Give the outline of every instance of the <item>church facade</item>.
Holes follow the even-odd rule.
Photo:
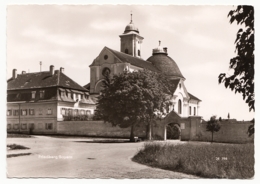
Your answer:
[[[200,99],[189,93],[184,83],[185,79],[176,63],[172,58],[168,56],[167,49],[166,47],[162,47],[159,40],[159,46],[153,49],[152,56],[146,60],[142,59],[142,51],[141,53],[143,38],[139,33],[138,28],[133,24],[132,17],[130,22],[125,28],[123,34],[119,35],[120,39],[120,52],[107,47],[103,48],[100,53],[94,60],[90,66],[90,83],[85,86],[90,92],[91,97],[95,97],[99,95],[104,78],[104,74],[108,71],[110,75],[115,75],[126,70],[131,72],[146,69],[156,72],[161,72],[171,78],[173,83],[175,87],[173,91],[173,98],[170,100],[174,103],[170,110],[174,110],[180,117],[199,116],[199,105],[201,101]]]

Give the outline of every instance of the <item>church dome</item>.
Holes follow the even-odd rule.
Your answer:
[[[139,31],[137,27],[132,23],[132,20],[125,28],[125,29],[124,33],[131,32],[129,31],[134,31],[138,33],[139,33]]]
[[[138,29],[134,24],[132,20],[132,13],[131,15],[131,20],[129,24],[125,27],[124,33],[129,33],[127,32],[133,31],[139,33],[139,30]]]
[[[168,56],[167,52],[167,48],[162,48],[160,45],[160,41],[159,43],[159,47],[154,49],[153,50],[153,56],[150,57],[146,60],[152,63],[157,69],[163,73],[168,76],[180,78],[183,78],[184,80],[184,77],[181,72],[175,61],[170,57]]]

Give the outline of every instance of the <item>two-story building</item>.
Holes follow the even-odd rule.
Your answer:
[[[78,84],[64,74],[64,68],[60,68],[60,70],[54,70],[54,66],[52,64],[49,71],[46,71],[34,73],[27,73],[23,70],[21,74],[17,74],[17,70],[13,69],[12,77],[7,82],[7,132],[30,132],[42,134],[55,134],[57,130],[57,121],[78,120],[87,120],[92,117],[95,109],[95,104],[89,96],[89,91]]]

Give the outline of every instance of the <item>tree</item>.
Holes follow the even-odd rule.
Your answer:
[[[252,125],[249,126],[248,131],[248,135],[249,137],[253,135],[255,131],[254,128],[255,120],[253,120],[255,119],[251,120]]]
[[[150,140],[151,138],[151,123],[153,119],[157,116],[168,113],[168,108],[171,103],[169,100],[169,96],[171,95],[170,88],[170,83],[166,76],[162,74],[157,73],[146,70],[142,71],[132,72],[125,71],[117,75],[114,75],[112,79],[106,77],[103,84],[103,89],[101,90],[101,94],[98,98],[96,113],[97,117],[102,119],[106,122],[110,123],[114,126],[118,126],[124,128],[131,127],[130,141],[134,141],[134,130],[137,124],[141,124],[144,123],[147,127],[147,135]]]
[[[222,120],[222,118],[220,116],[219,119],[220,123]]]
[[[218,132],[220,129],[220,125],[216,119],[216,116],[212,116],[208,122],[207,123],[206,130],[211,132],[212,134],[212,138],[211,142],[213,142],[213,134],[214,132]]]
[[[229,112],[227,117],[229,118],[227,119],[230,119],[230,115]]]
[[[254,84],[254,8],[251,6],[237,6],[236,10],[231,10],[228,15],[231,25],[235,21],[242,26],[245,27],[238,30],[235,42],[235,51],[238,55],[231,59],[230,60],[229,68],[234,70],[232,75],[228,76],[224,73],[219,74],[219,83],[224,83],[225,87],[235,91],[235,93],[242,93],[243,98],[248,105],[250,111],[255,110],[254,103],[255,105]]]

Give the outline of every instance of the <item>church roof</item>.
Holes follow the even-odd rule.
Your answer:
[[[84,88],[67,76],[63,73],[58,70],[56,70],[52,76],[49,71],[47,71],[32,73],[19,74],[18,73],[17,78],[13,79],[12,78],[7,81],[7,90],[30,89],[40,88],[53,87],[61,87],[78,90],[83,91],[89,91],[85,88]]]
[[[155,54],[147,59],[147,61],[151,62],[157,69],[168,76],[173,76],[181,78],[185,78],[184,77],[181,72],[179,68],[176,63],[171,57],[167,56],[167,54],[163,53],[157,53],[159,54]]]
[[[180,79],[172,79],[171,82],[173,84],[172,87],[174,87],[170,90],[173,92],[175,92],[175,90],[176,90],[179,83]]]
[[[121,52],[116,51],[107,47],[106,48],[110,51],[119,59],[121,60],[119,61],[126,63],[130,63],[130,64],[138,67],[143,68],[156,72],[161,72],[149,62],[139,58],[135,57],[132,56]]]
[[[197,100],[198,101],[202,101],[200,99],[189,93],[188,93],[190,97],[190,99]]]

